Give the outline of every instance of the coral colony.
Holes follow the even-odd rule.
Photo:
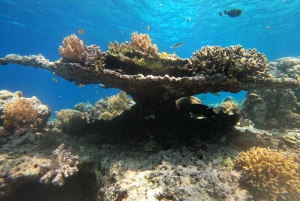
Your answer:
[[[74,34],[64,38],[62,44],[59,48],[60,60],[51,62],[41,55],[22,56],[13,54],[0,58],[0,65],[15,64],[46,69],[77,85],[90,84],[101,84],[104,88],[114,87],[122,90],[119,94],[99,100],[93,106],[89,103],[77,103],[73,109],[65,109],[56,112],[56,120],[47,122],[50,115],[50,108],[39,101],[37,97],[27,98],[23,97],[21,92],[0,91],[0,199],[16,193],[19,187],[25,185],[31,181],[68,187],[68,177],[74,178],[76,182],[80,182],[77,172],[82,171],[87,178],[94,200],[102,201],[113,200],[252,200],[300,200],[299,168],[300,164],[300,109],[299,72],[300,58],[282,58],[268,63],[265,55],[254,49],[245,49],[239,45],[227,47],[207,46],[195,51],[190,58],[179,58],[176,54],[160,53],[156,45],[152,43],[149,35],[135,32],[131,36],[131,41],[120,44],[116,41],[108,43],[108,50],[103,53],[98,45],[87,46]],[[224,99],[220,104],[207,106],[201,104],[201,100],[193,96],[200,93],[215,93],[220,91],[237,92],[243,90],[248,91],[243,103],[239,103],[231,97]]]

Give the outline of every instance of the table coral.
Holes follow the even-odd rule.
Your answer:
[[[45,169],[49,170],[44,176],[40,178],[40,182],[43,183],[48,184],[52,179],[52,184],[60,186],[64,185],[64,178],[71,176],[76,173],[78,172],[77,166],[79,163],[79,157],[75,155],[72,155],[71,151],[70,150],[71,148],[69,146],[68,150],[64,149],[64,144],[61,144],[57,149],[53,151],[54,159],[52,160],[44,160],[42,164],[38,165],[43,169]]]
[[[246,181],[253,189],[259,196],[263,196],[270,200],[300,200],[300,185],[299,181],[300,175],[299,167],[300,163],[295,160],[295,158],[282,151],[278,151],[274,149],[253,147],[246,152],[239,153],[235,160],[236,165],[243,168],[243,174]]]

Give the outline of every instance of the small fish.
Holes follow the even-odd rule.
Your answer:
[[[103,84],[99,84],[100,87],[103,88],[107,89],[107,87]]]
[[[84,32],[85,31],[81,28],[79,29],[78,30],[78,34],[83,34]]]
[[[124,33],[123,29],[122,31],[121,29],[120,34],[123,35]]]
[[[172,50],[174,48],[176,48],[183,45],[183,43],[181,42],[172,46],[171,45]]]
[[[78,88],[81,88],[85,85],[81,84],[80,84],[79,83]]]
[[[268,30],[272,28],[270,26],[266,26],[266,30],[267,28]]]
[[[146,28],[149,32],[150,29],[150,26],[148,24]]]
[[[98,94],[98,91],[96,91],[96,94]]]
[[[242,10],[238,9],[233,9],[227,12],[226,10],[224,10],[224,14],[229,16],[232,17],[238,17],[240,14],[241,16]]]
[[[190,22],[190,18],[189,17],[185,19],[187,20],[185,21]]]
[[[94,89],[97,89],[97,86],[95,84]]]
[[[56,82],[58,81],[54,78],[51,79],[55,82]]]
[[[216,96],[222,96],[217,92],[213,92],[212,94]]]

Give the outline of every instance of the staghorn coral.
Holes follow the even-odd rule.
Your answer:
[[[266,148],[252,147],[247,152],[243,152],[239,153],[235,160],[236,165],[243,168],[244,177],[247,183],[252,187],[255,192],[258,192],[259,196],[263,196],[270,200],[300,200],[300,185],[299,180],[300,176],[299,165],[299,161],[297,162],[294,156],[291,156],[284,152],[273,149]]]
[[[32,102],[30,100],[23,98],[19,98],[11,102],[7,102],[4,106],[4,115],[3,113],[2,117],[4,120],[4,126],[6,127],[15,126],[13,127],[25,126],[29,126],[30,124],[34,124],[37,118],[37,112],[34,107]]]
[[[49,184],[51,180],[54,185],[56,185],[60,186],[64,185],[64,178],[71,176],[76,173],[78,172],[77,166],[79,163],[79,157],[75,155],[72,155],[70,146],[68,150],[64,149],[64,144],[60,144],[57,149],[52,152],[54,156],[54,159],[52,160],[47,159],[42,162],[39,166],[43,169],[49,170],[45,175],[40,178],[40,183],[42,183]]]
[[[65,37],[62,42],[63,46],[59,46],[59,54],[64,58],[66,58],[74,62],[81,62],[82,60],[82,55],[84,52],[85,51],[83,42],[74,34],[71,35],[66,37]]]
[[[223,48],[219,46],[210,46],[202,47],[199,51],[195,51],[192,56],[191,60],[193,68],[192,69],[195,76],[198,73],[211,75],[219,73],[223,74],[228,76],[237,78],[237,80],[248,79],[252,79],[252,77],[260,75],[264,77],[268,77],[268,74],[264,73],[267,67],[267,60],[264,54],[257,52],[256,49],[243,49],[240,45]]]
[[[87,118],[85,114],[79,111],[68,109],[63,109],[65,110],[60,110],[60,111],[56,113],[56,118],[59,120],[60,124],[60,128],[64,131],[68,133],[78,133],[83,130],[87,122]]]

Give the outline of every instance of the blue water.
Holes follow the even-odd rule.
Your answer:
[[[51,61],[59,60],[58,48],[63,38],[71,34],[76,33],[86,45],[93,44],[99,45],[104,52],[107,48],[108,42],[116,40],[120,42],[129,41],[131,33],[135,31],[149,34],[153,43],[157,44],[160,52],[164,51],[172,54],[174,50],[169,48],[180,41],[185,44],[174,51],[181,57],[190,57],[193,51],[197,50],[206,45],[215,45],[226,46],[240,44],[246,48],[255,48],[266,55],[269,61],[282,57],[300,55],[300,0],[274,0],[270,1],[262,0],[241,0],[237,1],[231,0],[180,0],[175,1],[167,0],[86,0],[82,1],[72,0],[41,0],[37,1],[23,0],[0,0],[0,57],[13,53],[24,55],[35,54],[42,54]],[[103,89],[96,85],[86,86],[79,88],[59,77],[55,76],[46,70],[21,67],[17,65],[8,65],[0,68],[0,90],[5,89],[12,91],[22,91],[25,97],[37,96],[43,103],[49,105],[53,112],[65,108],[72,108],[75,103],[89,101],[92,105],[101,98],[118,93],[119,89]],[[219,16],[220,11],[238,8],[244,10],[240,17],[234,18],[226,16]],[[204,103],[213,103],[222,100],[229,93],[220,93],[221,96],[206,95]],[[246,92],[231,96],[242,99]],[[77,34],[79,27],[85,31],[83,35]],[[58,82],[53,82],[52,78],[56,78]],[[191,18],[188,23],[186,18]],[[150,26],[150,31],[145,27]],[[120,34],[121,29],[125,34]],[[200,94],[200,98],[205,96]]]

